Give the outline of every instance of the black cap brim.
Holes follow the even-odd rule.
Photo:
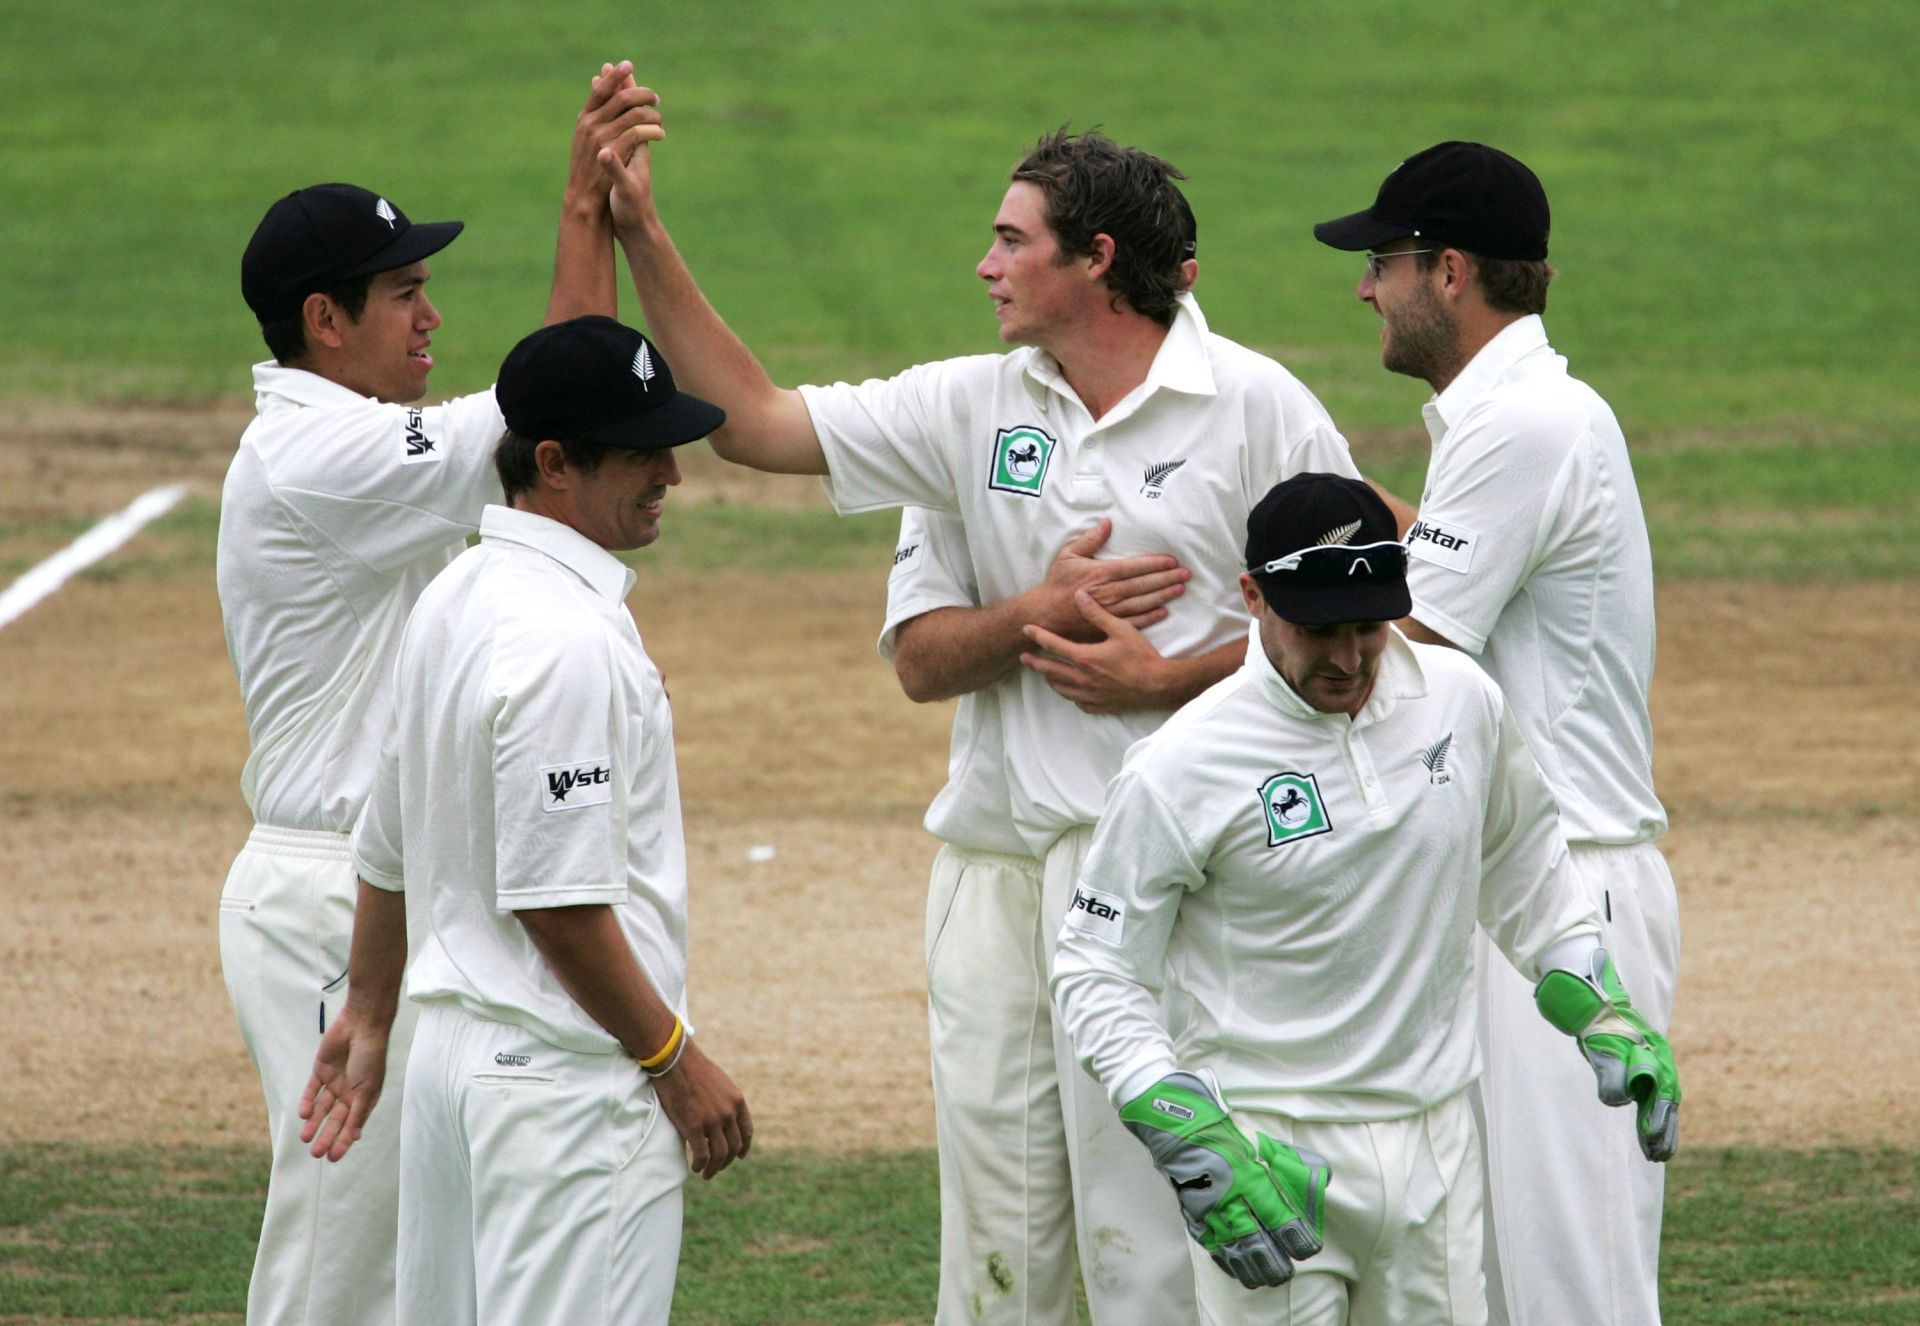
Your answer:
[[[458,221],[413,224],[390,244],[348,270],[332,274],[330,279],[347,280],[404,267],[433,255],[448,246],[463,230],[465,223]]]
[[[683,392],[677,392],[667,403],[640,416],[625,418],[575,434],[576,440],[638,451],[662,450],[686,444],[708,436],[724,424],[727,415],[720,407]]]
[[[1375,217],[1371,210],[1366,210],[1315,225],[1313,235],[1321,242],[1339,250],[1350,251],[1368,250],[1389,242],[1418,235],[1418,228],[1385,222]]]
[[[1396,621],[1409,615],[1412,607],[1410,592],[1405,581],[1317,586],[1283,585],[1277,577],[1256,574],[1255,578],[1271,610],[1286,621],[1302,626],[1324,626],[1357,622]]]

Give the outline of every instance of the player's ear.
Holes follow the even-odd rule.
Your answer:
[[[341,325],[351,320],[346,317],[345,312],[330,296],[320,291],[308,294],[303,302],[301,311],[306,339],[309,349],[320,344],[337,350],[345,343]]]
[[[1242,571],[1239,576],[1239,583],[1249,615],[1259,616],[1264,603],[1264,597],[1257,583],[1251,574]]]
[[[1438,256],[1438,265],[1442,275],[1442,293],[1451,298],[1460,298],[1476,284],[1476,274],[1472,258],[1465,252],[1452,248],[1443,248]]]
[[[1116,248],[1114,240],[1104,232],[1095,234],[1091,241],[1091,252],[1083,259],[1087,264],[1088,273],[1094,280],[1102,279],[1112,267]]]
[[[1197,259],[1190,258],[1182,261],[1179,268],[1179,289],[1183,291],[1190,291],[1196,286],[1199,270]]]
[[[558,440],[548,439],[541,441],[535,446],[533,456],[536,473],[547,486],[559,491],[565,491],[573,487],[577,472],[568,463],[562,444]]]

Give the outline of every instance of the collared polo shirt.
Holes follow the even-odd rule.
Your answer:
[[[1510,324],[1490,341],[1447,388],[1422,408],[1434,448],[1418,521],[1408,533],[1413,617],[1476,656],[1501,685],[1561,805],[1569,837],[1576,842],[1631,845],[1663,835],[1668,817],[1653,788],[1649,695],[1655,659],[1654,584],[1647,529],[1624,438],[1608,405],[1549,347],[1542,319],[1531,315]]]
[[[947,781],[928,808],[923,824],[937,839],[963,849],[1024,856],[1029,850],[1014,828],[1002,725],[1003,698],[1018,688],[1015,677],[1009,676],[957,698],[951,734]],[[913,618],[940,608],[981,606],[963,523],[957,515],[911,507],[905,509],[888,585],[886,617],[876,646],[882,658],[892,663],[899,627]]]
[[[253,366],[258,416],[244,433],[223,485],[215,576],[229,653],[241,687],[252,750],[242,775],[242,790],[257,822],[289,829],[350,831],[368,793],[391,712],[389,684],[400,631],[418,594],[462,549],[485,504],[501,497],[493,457],[505,425],[490,391],[427,407],[382,403],[312,373],[267,362]]]
[[[1321,713],[1302,701],[1269,662],[1255,630],[1243,669],[1199,697],[1132,751],[1113,785],[1059,940],[1052,990],[1077,1056],[1122,1105],[1176,1067],[1213,1069],[1232,1105],[1320,1121],[1371,1121],[1412,1115],[1457,1093],[1479,1073],[1471,944],[1477,922],[1530,978],[1537,959],[1557,941],[1599,931],[1597,918],[1578,892],[1552,798],[1495,686],[1469,659],[1437,646],[1412,645],[1393,630],[1373,691],[1358,716]],[[1179,1026],[1168,1031],[1154,996],[1171,982]]]
[[[1280,365],[1209,331],[1197,304],[1186,295],[1143,383],[1095,421],[1050,356],[1035,348],[924,364],[885,381],[801,388],[828,463],[830,496],[843,514],[909,504],[955,513],[963,523],[982,605],[1000,602],[1039,583],[1062,546],[1105,515],[1115,523],[1104,557],[1168,552],[1194,573],[1184,592],[1145,637],[1166,657],[1192,656],[1237,639],[1247,620],[1238,589],[1247,514],[1274,484],[1301,471],[1356,474],[1344,440],[1314,396]],[[1131,744],[1166,720],[1166,710],[1091,717],[1054,692],[1041,676],[1022,668],[1003,704],[1003,726],[1016,825],[1030,852],[1041,854],[1064,830],[1098,819],[1103,788]]]
[[[610,905],[637,960],[663,1001],[684,1017],[686,870],[671,714],[661,680],[623,603],[634,576],[619,560],[568,526],[527,511],[489,505],[480,523],[481,538],[421,595],[401,641],[395,680],[395,720],[371,798],[353,839],[355,865],[368,884],[406,891],[411,954],[406,989],[414,1001],[451,999],[476,1016],[516,1024],[562,1049],[613,1054],[621,1047],[563,988],[513,912],[593,903]]]

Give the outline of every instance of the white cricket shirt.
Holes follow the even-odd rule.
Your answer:
[[[958,848],[1015,855],[1027,855],[1028,848],[1015,830],[1001,724],[1002,697],[1016,689],[1016,679],[1009,676],[957,698],[950,742],[948,780],[925,813],[924,827],[937,838]],[[954,514],[906,507],[888,585],[886,616],[876,647],[882,658],[892,663],[899,627],[913,618],[942,607],[981,607],[963,523]]]
[[[1413,617],[1475,655],[1500,684],[1560,804],[1568,836],[1574,841],[1630,845],[1664,834],[1668,818],[1653,788],[1649,694],[1655,658],[1654,586],[1647,530],[1624,439],[1610,408],[1549,346],[1541,318],[1529,315],[1507,326],[1486,345],[1451,384],[1422,408],[1434,448],[1418,521],[1408,533]]]
[[[486,503],[501,498],[493,457],[505,425],[490,391],[427,407],[382,403],[312,373],[267,362],[253,366],[258,416],[244,433],[223,485],[215,574],[229,653],[240,684],[253,751],[242,774],[242,791],[257,822],[286,829],[350,831],[368,794],[391,711],[389,683],[401,628],[419,592],[462,550]]]
[[[1409,1115],[1454,1095],[1478,1074],[1472,942],[1477,921],[1530,978],[1537,958],[1559,940],[1599,931],[1598,919],[1579,893],[1551,795],[1496,687],[1471,661],[1448,649],[1410,644],[1394,630],[1369,700],[1357,718],[1314,711],[1277,674],[1254,632],[1244,668],[1199,697],[1132,751],[1114,783],[1059,939],[1051,990],[1076,1054],[1121,1106],[1174,1068],[1212,1068],[1230,1104],[1317,1121],[1373,1121]],[[1171,981],[1181,1024],[1170,1035],[1154,996]]]
[[[842,514],[911,504],[955,513],[963,520],[981,603],[997,603],[1040,583],[1062,545],[1106,515],[1115,523],[1103,557],[1168,552],[1194,573],[1185,591],[1145,636],[1165,657],[1190,657],[1239,638],[1247,617],[1237,586],[1249,510],[1275,483],[1303,470],[1356,475],[1345,441],[1313,395],[1280,365],[1209,331],[1197,304],[1185,294],[1144,382],[1095,422],[1050,356],[1032,347],[921,365],[888,380],[801,389],[829,465],[828,492]],[[1131,743],[1161,725],[1167,710],[1091,717],[1052,691],[1043,677],[1023,668],[1003,700],[1003,728],[1016,827],[1030,852],[1039,856],[1066,829],[1098,819],[1103,788]]]
[[[401,642],[395,680],[394,726],[371,798],[353,837],[355,866],[368,884],[406,891],[410,950],[406,993],[416,1001],[451,999],[476,1016],[516,1024],[562,1049],[614,1053],[619,1044],[568,995],[514,914],[515,910],[610,904],[635,955],[662,1000],[684,1017],[686,870],[671,714],[662,684],[623,602],[634,576],[620,561],[568,526],[529,512],[489,505],[481,521],[479,541],[421,594]]]

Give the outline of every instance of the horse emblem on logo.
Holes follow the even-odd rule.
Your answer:
[[[989,483],[990,489],[1037,497],[1040,493],[1056,441],[1037,426],[1022,426],[997,432],[995,460]]]
[[[1300,838],[1328,832],[1332,827],[1321,797],[1315,776],[1310,773],[1285,772],[1273,775],[1261,785],[1259,792],[1268,832],[1268,846],[1273,847]]]

